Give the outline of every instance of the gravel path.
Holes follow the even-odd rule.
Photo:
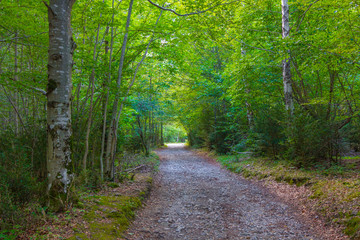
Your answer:
[[[126,233],[125,238],[138,240],[163,239],[167,240],[186,239],[202,239],[206,240],[217,239],[297,239],[321,239],[310,234],[309,228],[297,217],[292,208],[266,191],[265,189],[227,171],[186,149],[180,144],[170,144],[167,149],[157,151],[162,160],[159,173],[155,180],[152,193],[143,210],[139,212],[135,221]]]

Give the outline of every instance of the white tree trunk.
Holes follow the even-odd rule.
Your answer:
[[[253,113],[251,105],[248,101],[249,100],[245,99],[245,103],[247,111],[247,117],[249,128],[250,129],[254,128],[253,127]],[[247,95],[246,99],[247,98],[250,93],[250,88],[249,88],[245,78],[244,76],[243,80],[245,88],[245,91]],[[241,54],[244,56],[246,55],[246,51],[242,48],[241,50]]]
[[[282,63],[283,65],[283,79],[284,93],[285,107],[288,112],[289,110],[292,116],[294,110],[293,97],[293,92],[291,82],[291,75],[290,56],[290,52],[288,52],[288,56],[284,59]],[[284,38],[288,38],[289,36],[290,29],[289,24],[289,9],[288,0],[281,0],[282,8],[282,37]]]
[[[56,196],[66,196],[69,185],[72,179],[72,174],[70,173],[71,153],[70,144],[72,132],[71,131],[71,93],[72,87],[71,76],[73,60],[72,56],[75,48],[75,44],[72,39],[71,26],[71,12],[73,4],[76,0],[50,0],[48,6],[49,34],[48,69],[47,104],[47,128],[48,132],[47,153],[48,189],[49,199],[59,198]],[[61,205],[64,202],[60,200]],[[51,202],[50,205],[56,205]]]

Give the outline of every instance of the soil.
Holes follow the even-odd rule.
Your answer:
[[[182,239],[203,240],[220,239],[306,239],[328,239],[311,231],[311,225],[301,217],[296,208],[285,202],[261,186],[223,169],[217,164],[184,148],[183,144],[169,144],[167,149],[159,150],[158,153],[162,161],[155,179],[151,195],[143,209],[139,211],[135,220],[124,236],[125,239],[140,240],[160,239],[171,240]]]

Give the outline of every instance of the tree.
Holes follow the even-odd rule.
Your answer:
[[[48,70],[47,101],[47,129],[48,133],[47,152],[48,188],[47,190],[51,201],[55,198],[55,202],[50,204],[56,208],[61,207],[54,203],[63,203],[63,197],[68,193],[72,175],[70,171],[71,155],[70,143],[71,139],[71,98],[72,84],[71,77],[73,61],[72,56],[76,45],[72,38],[71,25],[71,11],[75,0],[50,0],[49,5],[45,3],[48,9],[49,33]]]
[[[118,107],[120,95],[120,89],[122,81],[123,73],[124,61],[126,50],[127,45],[129,28],[130,24],[133,5],[134,0],[130,0],[128,11],[127,19],[125,29],[125,33],[123,43],[122,42],[121,55],[119,65],[117,81],[117,87],[115,99],[114,101],[112,114],[107,143],[106,156],[106,171],[105,171],[108,176],[112,176],[114,167],[110,165],[114,158],[115,150],[116,152],[115,145],[115,141],[117,129],[118,121],[117,123]]]
[[[291,82],[291,73],[290,56],[288,56],[282,61],[283,67],[283,78],[284,92],[285,106],[287,111],[290,111],[290,114],[293,114],[294,109],[293,96],[292,97],[293,93]],[[281,0],[282,12],[282,37],[285,39],[289,37],[290,30],[289,23],[289,14],[290,16],[288,0]],[[288,50],[286,54],[290,54]]]

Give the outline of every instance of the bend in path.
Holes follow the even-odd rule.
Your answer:
[[[250,182],[227,171],[188,150],[181,144],[169,144],[167,149],[157,151],[162,160],[153,191],[144,209],[140,211],[134,223],[126,233],[126,239],[146,240],[155,239],[175,240],[179,239],[184,240],[189,239],[194,240],[231,239],[320,239],[310,233],[309,228],[296,217],[292,208],[276,198],[261,187],[255,185]]]

